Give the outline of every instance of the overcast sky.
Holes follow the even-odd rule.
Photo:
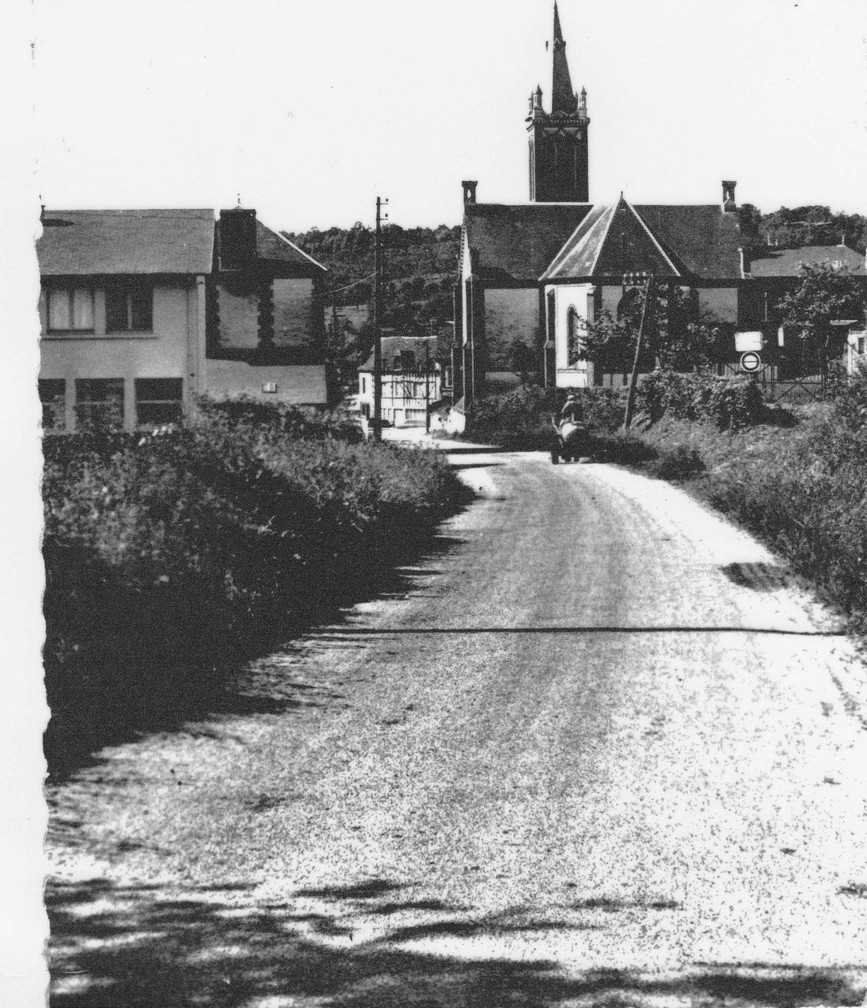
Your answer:
[[[249,0],[34,0],[38,185],[49,207],[231,206],[240,197],[273,226],[297,230],[371,220],[376,194],[390,197],[392,220],[407,225],[459,222],[462,178],[479,179],[479,200],[517,202],[527,200],[526,108],[528,95],[538,82],[549,97],[552,0]],[[615,199],[621,190],[636,202],[716,202],[721,178],[738,179],[738,199],[768,210],[810,202],[828,203],[835,210],[867,212],[867,3],[857,0],[561,0],[560,11],[574,86],[587,86],[590,113],[591,201]]]

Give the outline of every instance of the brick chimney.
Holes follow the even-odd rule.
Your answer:
[[[257,257],[256,232],[256,211],[239,207],[228,210],[220,210],[218,236],[218,245],[221,269],[226,270],[244,269],[252,265]]]
[[[476,203],[476,191],[478,182],[474,180],[462,180],[463,194],[464,205]]]
[[[722,186],[722,211],[725,213],[734,213],[737,209],[735,198],[736,181],[729,181],[723,180],[721,184]]]

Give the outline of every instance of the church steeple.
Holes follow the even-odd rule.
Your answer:
[[[588,202],[589,196],[587,128],[590,120],[587,114],[586,91],[582,88],[580,96],[574,92],[566,54],[566,44],[562,31],[558,7],[555,0],[554,5],[551,112],[545,113],[540,88],[531,97],[529,114],[527,118],[530,146],[530,201],[555,202]]]
[[[572,87],[571,78],[566,53],[566,43],[563,38],[557,5],[555,1],[554,8],[553,69],[552,80],[552,112],[574,113],[577,109],[577,100]]]

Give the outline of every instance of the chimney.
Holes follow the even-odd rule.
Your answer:
[[[256,211],[239,207],[228,210],[220,210],[218,241],[220,268],[224,270],[237,270],[247,268],[253,264],[257,257],[256,228]]]
[[[751,277],[751,260],[747,251],[742,247],[738,249],[740,260],[741,274],[743,278]]]
[[[463,191],[463,200],[465,205],[471,205],[476,203],[476,190],[478,182],[474,180],[467,180],[462,181]]]
[[[736,181],[729,181],[723,180],[721,184],[722,186],[722,211],[725,213],[733,213],[738,209],[735,201],[735,193]]]

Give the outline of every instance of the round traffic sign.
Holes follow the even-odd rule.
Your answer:
[[[760,355],[756,352],[750,351],[742,354],[740,358],[740,366],[742,371],[748,373],[755,373],[761,368],[762,364]]]

